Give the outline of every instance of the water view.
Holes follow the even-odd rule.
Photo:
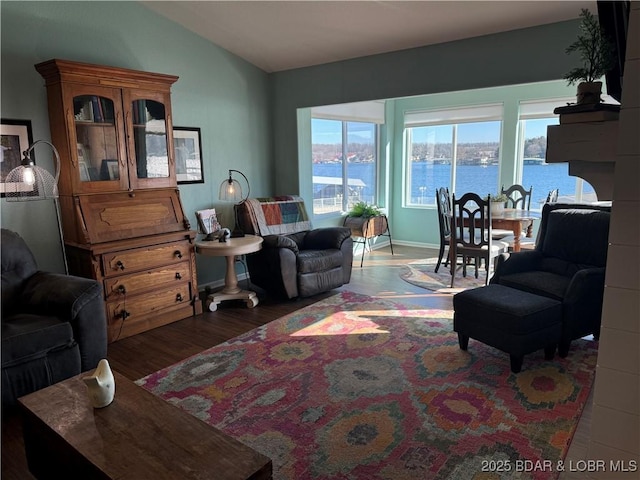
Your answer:
[[[559,201],[576,202],[576,177],[568,176],[568,163],[553,164],[525,162],[522,183],[525,188],[533,187],[531,208],[540,208],[550,190],[559,189]],[[411,165],[411,203],[419,205],[435,205],[435,191],[438,187],[451,185],[451,168],[449,164],[440,164],[422,161],[413,161]],[[459,195],[466,192],[475,192],[481,195],[494,194],[499,190],[498,179],[498,165],[457,165],[455,192]],[[325,203],[342,194],[342,163],[315,163],[313,167],[314,179],[314,196],[318,207],[323,199]],[[372,203],[375,197],[375,184],[371,181],[375,176],[375,164],[368,162],[348,164],[350,203],[361,200]],[[587,182],[583,182],[582,201],[597,201],[593,187]],[[327,181],[327,177],[331,178],[331,182]]]

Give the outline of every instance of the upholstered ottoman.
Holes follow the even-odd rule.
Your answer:
[[[545,349],[545,359],[552,359],[562,334],[562,309],[561,302],[552,299],[496,284],[491,284],[486,286],[467,290],[456,294],[453,299],[454,311],[454,331],[458,333],[459,345],[462,350],[467,350],[470,337],[510,354],[511,372],[518,373],[521,369],[524,355],[540,349]]]

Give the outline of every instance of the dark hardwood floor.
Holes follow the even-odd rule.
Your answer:
[[[359,257],[355,260],[350,284],[333,291],[310,298],[278,302],[271,300],[257,289],[260,300],[259,306],[248,310],[242,302],[223,302],[216,312],[210,312],[180,321],[131,337],[123,339],[109,345],[108,357],[111,367],[130,379],[135,380],[250,330],[329,296],[340,290],[348,290],[363,294],[405,302],[431,308],[452,309],[452,295],[435,293],[412,285],[402,280],[399,275],[405,264],[413,260],[437,256],[437,250],[394,245],[395,255],[391,255],[387,246],[366,254],[363,267],[359,267]],[[27,468],[19,415],[3,415],[2,430],[1,476],[3,480],[24,480],[33,478]],[[582,458],[582,449],[578,452],[578,458]],[[585,431],[582,435],[588,435],[588,424]]]

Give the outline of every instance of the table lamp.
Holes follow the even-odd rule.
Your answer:
[[[231,233],[231,238],[244,237],[245,235],[239,226],[237,206],[238,206],[245,202],[249,196],[250,190],[250,185],[248,179],[242,172],[233,169],[229,169],[229,177],[221,183],[219,193],[219,199],[223,201],[230,201],[237,202],[234,206],[234,210],[235,224],[234,229]],[[247,185],[247,194],[243,195],[241,184],[232,176],[233,171],[243,177]]]

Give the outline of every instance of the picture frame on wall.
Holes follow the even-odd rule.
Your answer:
[[[3,119],[0,120],[0,144],[1,148],[0,157],[0,193],[1,197],[5,197],[7,192],[7,186],[5,179],[9,172],[20,165],[23,157],[22,153],[33,143],[32,125],[30,120]],[[33,190],[33,187],[25,184],[12,184],[12,188],[28,189]],[[36,163],[33,150],[30,154],[30,158]]]
[[[183,184],[204,183],[201,135],[200,127],[181,127],[173,126],[173,136],[176,172],[177,184]]]

